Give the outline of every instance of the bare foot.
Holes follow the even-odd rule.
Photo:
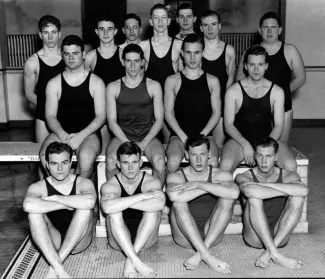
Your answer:
[[[269,252],[267,250],[263,252],[260,256],[255,262],[255,266],[257,267],[266,268],[269,266],[270,258],[271,260]]]
[[[50,266],[48,272],[44,278],[47,279],[54,278],[58,278],[56,275],[56,274],[53,268],[51,267],[53,266]]]
[[[186,260],[185,261],[183,264],[187,270],[194,270],[199,267],[201,260],[202,262],[201,256],[199,252],[196,252],[195,254]]]
[[[157,271],[148,265],[144,263],[139,259],[136,263],[133,263],[134,268],[143,276],[149,278],[153,278],[157,276]]]
[[[130,260],[127,258],[125,262],[124,268],[124,272],[123,273],[125,278],[136,278],[137,276],[137,272],[133,266]]]
[[[287,268],[294,269],[299,269],[302,267],[303,263],[301,260],[294,258],[287,257],[282,254],[278,253],[274,255],[271,255],[271,258],[275,264],[277,264]]]
[[[57,276],[57,278],[73,278],[63,269],[65,268],[63,268],[55,270],[55,272]]]
[[[207,263],[210,268],[218,272],[225,274],[230,274],[231,272],[230,265],[218,259],[212,255],[211,255],[208,251],[201,255],[202,260],[203,260]]]

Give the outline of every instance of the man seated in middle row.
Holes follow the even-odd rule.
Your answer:
[[[157,275],[154,269],[140,260],[137,254],[141,251],[151,248],[157,242],[161,215],[161,211],[165,204],[165,198],[160,181],[149,174],[139,170],[142,164],[140,148],[133,142],[125,142],[118,147],[117,154],[117,162],[121,172],[101,186],[101,206],[103,210],[107,215],[108,240],[110,245],[115,249],[123,251],[127,257],[124,268],[124,276],[127,278],[137,276],[137,270],[142,276],[149,277],[154,277]]]
[[[163,186],[165,179],[165,151],[163,145],[156,137],[162,127],[164,116],[162,98],[162,91],[159,83],[146,77],[141,69],[144,65],[144,53],[140,46],[135,44],[129,44],[123,49],[122,58],[122,62],[125,67],[126,75],[122,78],[113,82],[108,85],[106,93],[107,107],[107,116],[110,129],[115,136],[108,145],[106,153],[107,157],[106,162],[106,179],[109,180],[118,172],[116,165],[116,151],[120,144],[125,142],[132,141],[136,142],[153,167],[153,175],[160,179]]]
[[[165,117],[172,130],[170,140],[167,149],[167,167],[169,172],[175,172],[177,171],[184,156],[184,144],[188,138],[202,134],[208,137],[210,141],[211,151],[211,155],[209,163],[215,167],[218,167],[218,149],[212,135],[213,130],[219,121],[221,113],[220,110],[221,105],[220,96],[220,86],[217,78],[204,72],[201,68],[202,58],[204,47],[204,42],[202,38],[196,34],[190,34],[185,37],[182,46],[182,50],[185,66],[184,70],[174,75],[168,77],[165,84],[165,94],[164,98],[165,112]]]

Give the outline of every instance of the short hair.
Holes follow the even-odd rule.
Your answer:
[[[66,152],[69,154],[69,158],[71,162],[73,151],[71,147],[68,144],[59,142],[51,142],[47,147],[45,153],[45,158],[48,163],[49,161],[49,155],[52,154],[60,154],[64,152]]]
[[[203,51],[205,47],[205,43],[203,37],[195,33],[191,33],[187,35],[184,39],[182,43],[182,48],[183,52],[185,48],[185,43],[197,43],[201,44],[202,48]]]
[[[202,19],[203,19],[210,16],[216,16],[218,20],[218,24],[219,23],[221,22],[221,18],[219,14],[220,13],[215,12],[217,11],[213,11],[209,9],[205,11],[204,11],[201,16],[200,18],[201,22],[202,25]]]
[[[246,50],[244,58],[244,64],[247,64],[248,60],[248,56],[251,55],[256,55],[254,56],[260,55],[264,55],[265,57],[265,62],[268,63],[268,54],[264,47],[263,47],[259,45],[253,45]]]
[[[132,142],[125,142],[121,144],[117,150],[117,160],[120,161],[121,154],[122,155],[129,155],[127,156],[133,155],[137,155],[139,154],[140,159],[141,157],[141,150],[138,145],[134,142],[130,141]]]
[[[266,136],[257,141],[254,145],[255,145],[254,148],[256,152],[258,146],[263,147],[273,147],[276,154],[278,152],[279,146],[279,145],[276,140],[269,136]]]
[[[281,26],[281,21],[277,14],[274,12],[268,12],[264,14],[261,18],[259,22],[259,26],[262,27],[264,20],[271,19],[275,19],[277,22],[280,28]]]
[[[194,136],[187,139],[185,143],[185,150],[188,151],[189,151],[189,147],[193,147],[192,148],[205,144],[207,145],[207,149],[210,150],[210,141],[207,137],[202,134],[198,134],[197,136]]]
[[[124,23],[125,25],[125,21],[129,19],[133,19],[139,22],[138,23],[139,27],[141,27],[141,20],[139,16],[133,13],[130,13],[126,15],[124,19]]]
[[[152,16],[153,12],[156,10],[161,9],[165,10],[168,16],[169,17],[170,17],[170,13],[168,9],[164,4],[159,3],[155,5],[150,9],[150,16]]]
[[[38,24],[39,31],[42,32],[42,29],[47,27],[51,24],[57,27],[58,31],[62,30],[61,29],[61,24],[59,19],[51,15],[44,15],[39,19]]]
[[[63,47],[66,46],[75,45],[80,47],[82,52],[84,51],[84,43],[82,39],[79,36],[75,35],[67,35],[63,40],[61,46],[61,52],[63,52]]]
[[[124,60],[126,56],[127,53],[131,53],[131,52],[135,53],[140,54],[141,61],[142,60],[144,59],[144,53],[141,47],[137,44],[130,43],[132,44],[128,44],[123,50],[122,55],[122,59]]]
[[[191,9],[194,17],[195,15],[195,10],[192,6],[191,4],[187,3],[183,3],[179,6],[178,7],[176,12],[176,16],[179,17],[179,12],[180,10]]]
[[[96,20],[96,30],[98,27],[98,23],[102,21],[111,22],[113,23],[115,29],[116,27],[116,20],[114,18],[107,14],[102,14],[98,16]]]

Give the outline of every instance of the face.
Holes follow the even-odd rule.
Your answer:
[[[39,35],[43,42],[43,44],[50,48],[53,48],[58,45],[60,37],[61,37],[61,32],[59,32],[56,26],[52,24],[47,25],[49,26],[43,28],[41,32],[39,32]]]
[[[123,176],[124,176],[128,179],[133,179],[137,176],[140,171],[140,169],[142,162],[140,159],[140,154],[133,154],[131,155],[121,155],[120,157],[120,161],[117,162]]]
[[[202,45],[199,43],[185,43],[184,48],[183,54],[184,60],[185,65],[191,69],[195,69],[201,66],[203,52]]]
[[[183,9],[179,11],[179,14],[176,20],[179,25],[181,30],[193,30],[193,26],[195,21],[196,21],[196,17],[193,16],[193,12],[192,9]]]
[[[114,23],[109,21],[100,21],[99,23],[98,21],[97,29],[95,29],[95,31],[99,38],[101,42],[105,43],[109,43],[113,40],[115,35],[117,31],[117,29],[115,29]]]
[[[276,20],[271,18],[269,19],[264,20],[262,25],[259,29],[259,32],[262,37],[263,41],[267,43],[272,43],[277,41],[280,34],[281,34],[282,30],[281,26],[280,28]]]
[[[277,158],[277,154],[275,152],[273,147],[272,146],[268,147],[264,147],[258,146],[255,153],[255,158],[257,165],[259,169],[262,173],[269,173],[272,169],[274,166],[275,162]]]
[[[77,69],[83,64],[85,56],[85,52],[83,52],[81,51],[81,47],[76,45],[72,45],[68,46],[66,44],[63,48],[63,52],[62,53],[63,59],[66,65],[69,69],[73,70]]]
[[[159,33],[162,33],[167,30],[168,26],[170,23],[170,18],[168,18],[168,16],[167,12],[163,9],[157,9],[155,10],[154,10],[152,15],[150,19],[149,20],[150,25],[153,26],[154,30],[155,30]]]
[[[268,66],[268,65],[265,61],[265,56],[263,55],[248,55],[248,60],[246,65],[245,63],[245,68],[248,72],[249,77],[253,80],[256,81],[258,81],[262,79],[266,70]]]
[[[217,38],[217,37],[219,34],[219,30],[221,29],[221,25],[218,21],[218,20],[217,16],[213,15],[214,16],[209,16],[202,19],[201,25],[200,28],[206,38],[210,40]]]
[[[205,170],[208,167],[209,151],[206,144],[202,144],[202,145],[195,147],[189,147],[189,151],[187,153],[191,167],[197,172],[201,172]]]
[[[49,154],[49,161],[47,162],[47,166],[50,173],[53,178],[58,181],[62,181],[67,178],[70,172],[72,161],[70,161],[70,157],[68,152],[65,151],[59,154]]]
[[[127,19],[123,28],[122,27],[123,32],[126,36],[128,41],[132,42],[133,41],[137,41],[141,32],[141,28],[139,25],[138,21],[134,19]]]
[[[133,77],[137,76],[140,72],[141,70],[141,66],[145,65],[144,64],[144,60],[141,60],[140,54],[132,52],[125,54],[125,60],[124,58],[123,63],[125,67],[126,72],[129,76]]]

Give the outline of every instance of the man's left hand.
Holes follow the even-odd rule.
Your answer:
[[[71,133],[73,134],[69,134],[66,139],[67,144],[74,150],[76,150],[80,145],[84,139],[84,137],[79,133]]]

